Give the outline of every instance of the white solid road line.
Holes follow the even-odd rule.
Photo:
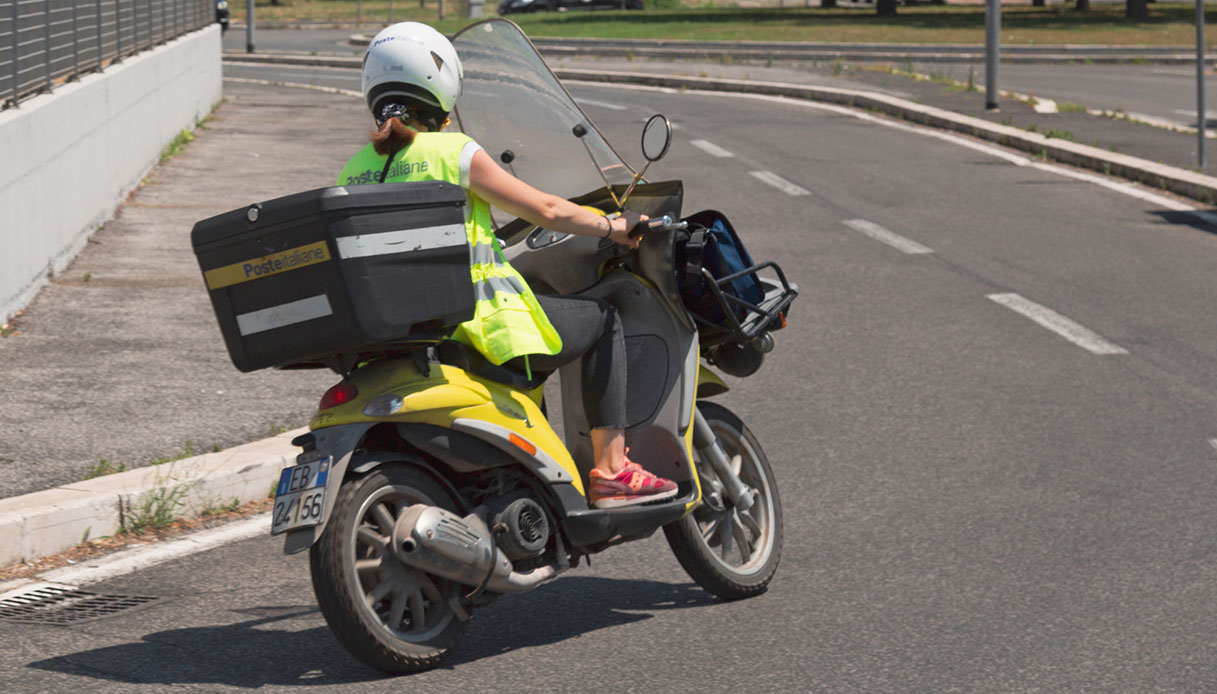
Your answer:
[[[167,562],[185,556],[235,542],[269,534],[272,514],[264,513],[247,519],[200,532],[172,541],[136,547],[82,562],[78,564],[48,571],[41,574],[36,579],[20,584],[13,582],[2,584],[9,590],[0,595],[0,600],[27,592],[38,585],[52,584],[61,587],[79,587]]]
[[[907,254],[931,254],[933,250],[912,240],[899,235],[879,225],[864,219],[843,220],[843,224],[867,236],[890,246]]]
[[[772,172],[766,171],[753,171],[749,174],[759,180],[782,191],[791,196],[799,196],[810,195],[809,191],[783,178]]]
[[[1015,293],[987,294],[987,298],[1020,314],[1077,345],[1097,355],[1111,355],[1128,354],[1127,350],[1106,340],[1097,334],[1072,320],[1046,307],[1031,301]]]
[[[691,140],[689,144],[715,157],[722,158],[728,158],[735,157],[733,153],[718,146],[706,140],[700,139],[695,140]]]

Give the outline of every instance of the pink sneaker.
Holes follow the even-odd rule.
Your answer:
[[[677,485],[670,480],[656,476],[627,459],[622,470],[615,475],[608,475],[595,468],[590,473],[589,499],[593,507],[605,509],[647,503],[672,497],[677,493]]]

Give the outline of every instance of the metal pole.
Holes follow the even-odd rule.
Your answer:
[[[1000,0],[987,0],[985,21],[986,29],[986,70],[985,79],[986,83],[985,108],[990,110],[998,108],[998,95],[997,78],[998,64],[1000,57],[1000,21],[1001,9]]]
[[[246,35],[246,45],[247,53],[255,53],[254,36],[254,0],[246,0],[246,10],[247,14],[246,21],[247,28]]]
[[[45,32],[45,89],[50,91],[52,84],[51,55],[51,19],[50,0],[44,0]]]
[[[1205,83],[1204,79],[1205,65],[1204,22],[1204,0],[1196,0],[1195,5],[1197,69],[1197,106],[1198,122],[1197,126],[1198,136],[1198,156],[1199,168],[1203,169],[1205,165],[1206,135],[1206,126],[1207,114],[1205,102]]]
[[[19,0],[13,0],[12,7],[12,21],[13,41],[11,49],[12,51],[12,104],[15,108],[18,104],[19,88],[19,27],[18,21],[19,19]]]
[[[73,30],[72,34],[73,52],[73,73],[71,79],[76,80],[79,74],[79,44],[78,35],[79,37],[78,12],[77,3],[72,3],[72,16]]]

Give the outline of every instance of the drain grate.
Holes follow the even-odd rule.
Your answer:
[[[157,599],[155,597],[111,595],[98,594],[67,587],[43,586],[18,595],[0,599],[0,620],[30,624],[63,625],[98,619],[146,604]]]

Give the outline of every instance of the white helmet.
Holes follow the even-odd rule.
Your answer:
[[[362,91],[369,108],[376,116],[379,103],[387,97],[406,97],[410,100],[428,104],[447,114],[452,110],[461,92],[463,69],[455,49],[445,36],[430,26],[416,22],[400,22],[381,30],[370,43],[364,57],[362,71]]]

